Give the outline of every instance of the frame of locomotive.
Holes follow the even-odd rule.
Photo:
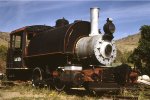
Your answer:
[[[61,91],[67,88],[76,87],[83,87],[88,90],[93,90],[98,91],[96,90],[116,89],[129,83],[131,83],[130,79],[130,75],[132,71],[127,67],[123,68],[119,67],[110,67],[111,62],[115,59],[116,53],[115,45],[113,40],[113,34],[115,30],[115,27],[111,20],[108,18],[106,23],[104,26],[104,30],[105,34],[100,33],[98,26],[99,8],[91,8],[91,22],[85,21],[76,21],[71,24],[63,18],[56,21],[56,26],[54,27],[42,25],[27,26],[16,30],[11,32],[10,37],[10,43],[8,51],[7,60],[7,64],[6,73],[8,80],[32,80],[33,86],[38,87],[42,87],[46,85],[49,86],[54,87],[56,90]]]

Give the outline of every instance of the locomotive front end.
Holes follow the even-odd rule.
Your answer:
[[[113,38],[113,34],[115,30],[115,26],[112,22],[112,20],[111,18],[107,18],[107,22],[104,26],[104,31],[105,33],[103,34],[99,32],[98,24],[99,14],[99,8],[91,8],[91,31],[89,35],[89,37],[84,37],[79,39],[76,45],[75,52],[77,56],[77,58],[82,60],[85,59],[90,59],[91,63],[91,64],[96,62],[105,65],[110,65],[114,60],[116,56],[116,49],[114,40],[112,40]],[[108,67],[110,66],[105,66]]]
[[[99,8],[92,8],[90,9],[91,13],[91,25],[89,33],[89,35],[79,37],[79,38],[75,44],[75,56],[78,61],[77,66],[76,63],[74,65],[72,64],[65,66],[64,67],[64,72],[61,77],[61,79],[67,83],[71,83],[71,85],[80,86],[78,87],[82,86],[86,89],[91,91],[92,90],[97,91],[102,90],[106,88],[111,89],[115,89],[115,87],[118,87],[117,83],[115,82],[114,75],[114,70],[111,64],[115,59],[116,55],[116,50],[115,43],[113,39],[113,34],[115,31],[115,26],[112,22],[112,20],[111,18],[107,18],[107,21],[103,28],[105,33],[103,35],[99,30],[98,24],[99,18]],[[70,78],[67,77],[69,76]]]

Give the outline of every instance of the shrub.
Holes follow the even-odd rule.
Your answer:
[[[136,68],[140,70],[142,74],[146,74],[150,76],[150,27],[149,25],[145,25],[140,28],[141,33],[141,37],[139,41],[139,45],[138,46],[129,57],[128,60],[129,61],[134,64]]]

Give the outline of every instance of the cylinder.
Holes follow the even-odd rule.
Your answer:
[[[98,25],[99,21],[99,8],[93,7],[95,8],[91,8],[90,10],[91,16],[90,14],[91,19],[90,17],[91,23],[91,31],[89,35],[90,36],[99,35]]]

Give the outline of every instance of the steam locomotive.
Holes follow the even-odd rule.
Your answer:
[[[129,82],[131,72],[128,68],[112,67],[111,64],[115,59],[116,55],[116,50],[113,34],[115,31],[115,26],[113,23],[111,18],[107,18],[106,23],[103,28],[105,33],[103,35],[100,31],[98,27],[99,12],[99,8],[91,8],[91,22],[78,20],[71,24],[64,18],[56,20],[56,26],[53,27],[44,25],[38,25],[28,26],[12,31],[10,35],[10,41],[7,58],[7,62],[6,75],[9,80],[27,80],[32,79],[32,85],[36,87],[41,87],[46,85],[54,87],[56,90],[61,91],[67,88],[78,87],[83,87],[88,90],[92,90],[115,89],[119,87],[124,85]],[[122,71],[124,73],[118,73]]]

